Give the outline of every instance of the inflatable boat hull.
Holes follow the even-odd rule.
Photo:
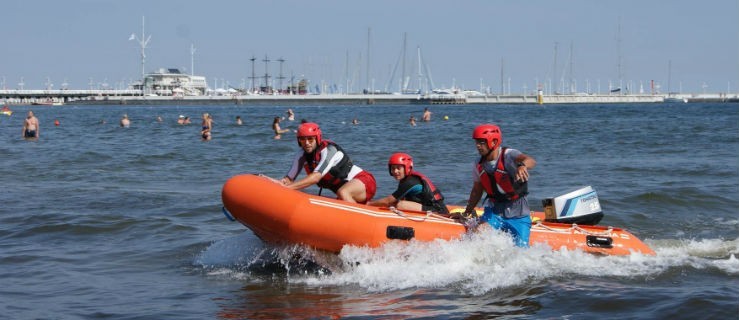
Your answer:
[[[223,211],[250,229],[266,243],[303,244],[326,251],[339,252],[344,245],[377,247],[389,241],[405,241],[413,239],[420,241],[431,241],[437,239],[449,240],[461,237],[466,231],[465,226],[455,220],[434,214],[428,215],[422,212],[399,212],[389,209],[345,202],[289,189],[265,177],[253,175],[240,175],[227,180],[222,191]],[[619,228],[543,222],[544,213],[536,212],[531,215],[535,222],[531,228],[530,243],[545,243],[555,250],[563,248],[607,255],[627,255],[633,253],[653,255],[654,251],[629,232]]]

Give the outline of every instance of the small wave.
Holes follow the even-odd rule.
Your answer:
[[[342,263],[333,254],[317,251],[301,245],[271,246],[266,246],[249,231],[236,236],[215,242],[197,256],[193,264],[204,268],[207,274],[213,276],[224,276],[230,278],[258,278],[264,276],[270,277],[274,275],[281,275],[287,278],[309,274],[327,274],[332,272],[327,267]]]
[[[627,256],[597,256],[580,251],[554,250],[540,243],[527,249],[515,247],[508,235],[498,232],[475,233],[459,240],[424,242],[411,241],[407,242],[394,241],[378,248],[345,246],[339,255],[320,252],[301,246],[272,247],[263,245],[250,231],[235,237],[215,242],[199,255],[194,264],[204,268],[209,276],[240,279],[278,276],[289,282],[319,286],[332,285],[339,286],[356,285],[372,292],[385,292],[418,288],[444,288],[476,295],[482,295],[497,289],[528,285],[533,282],[564,277],[614,277],[633,280],[650,279],[673,268],[686,266],[698,269],[714,269],[735,276],[739,271],[739,239],[729,241],[717,240],[653,240],[649,242],[657,253],[656,257],[634,254]]]
[[[733,240],[713,239],[689,240],[653,240],[648,242],[656,251],[661,263],[668,267],[689,266],[698,269],[714,268],[731,275],[739,274],[739,261],[735,256],[739,254],[739,237]]]

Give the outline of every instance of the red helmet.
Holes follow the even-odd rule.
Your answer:
[[[502,134],[500,129],[497,125],[491,124],[483,124],[477,126],[474,130],[472,136],[473,139],[486,139],[488,148],[492,150],[498,147],[502,142]],[[492,141],[497,139],[497,143],[495,145]]]
[[[413,166],[413,160],[411,156],[405,153],[395,153],[390,156],[388,163],[388,168],[390,175],[392,175],[391,166],[394,165],[403,165],[405,170],[405,174],[408,175],[411,173]]]
[[[322,133],[320,128],[317,123],[307,122],[302,124],[298,127],[297,134],[297,138],[304,137],[309,137],[313,136],[316,137],[316,142],[320,144],[322,140]]]

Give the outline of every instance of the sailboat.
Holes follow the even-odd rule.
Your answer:
[[[688,102],[687,98],[683,98],[673,97],[673,93],[671,90],[671,60],[669,60],[668,63],[668,93],[666,97],[664,98],[663,102],[668,103],[686,103]]]

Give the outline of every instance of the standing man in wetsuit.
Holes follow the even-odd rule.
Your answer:
[[[26,139],[38,139],[40,135],[39,131],[40,131],[38,119],[34,115],[33,111],[28,111],[27,117],[24,121],[22,136]]]
[[[388,165],[389,172],[398,182],[398,186],[395,192],[381,199],[369,202],[368,205],[385,207],[394,206],[400,210],[429,211],[444,214],[449,214],[448,210],[444,202],[444,198],[442,194],[426,176],[413,169],[413,160],[411,156],[405,153],[395,153],[389,158]]]

